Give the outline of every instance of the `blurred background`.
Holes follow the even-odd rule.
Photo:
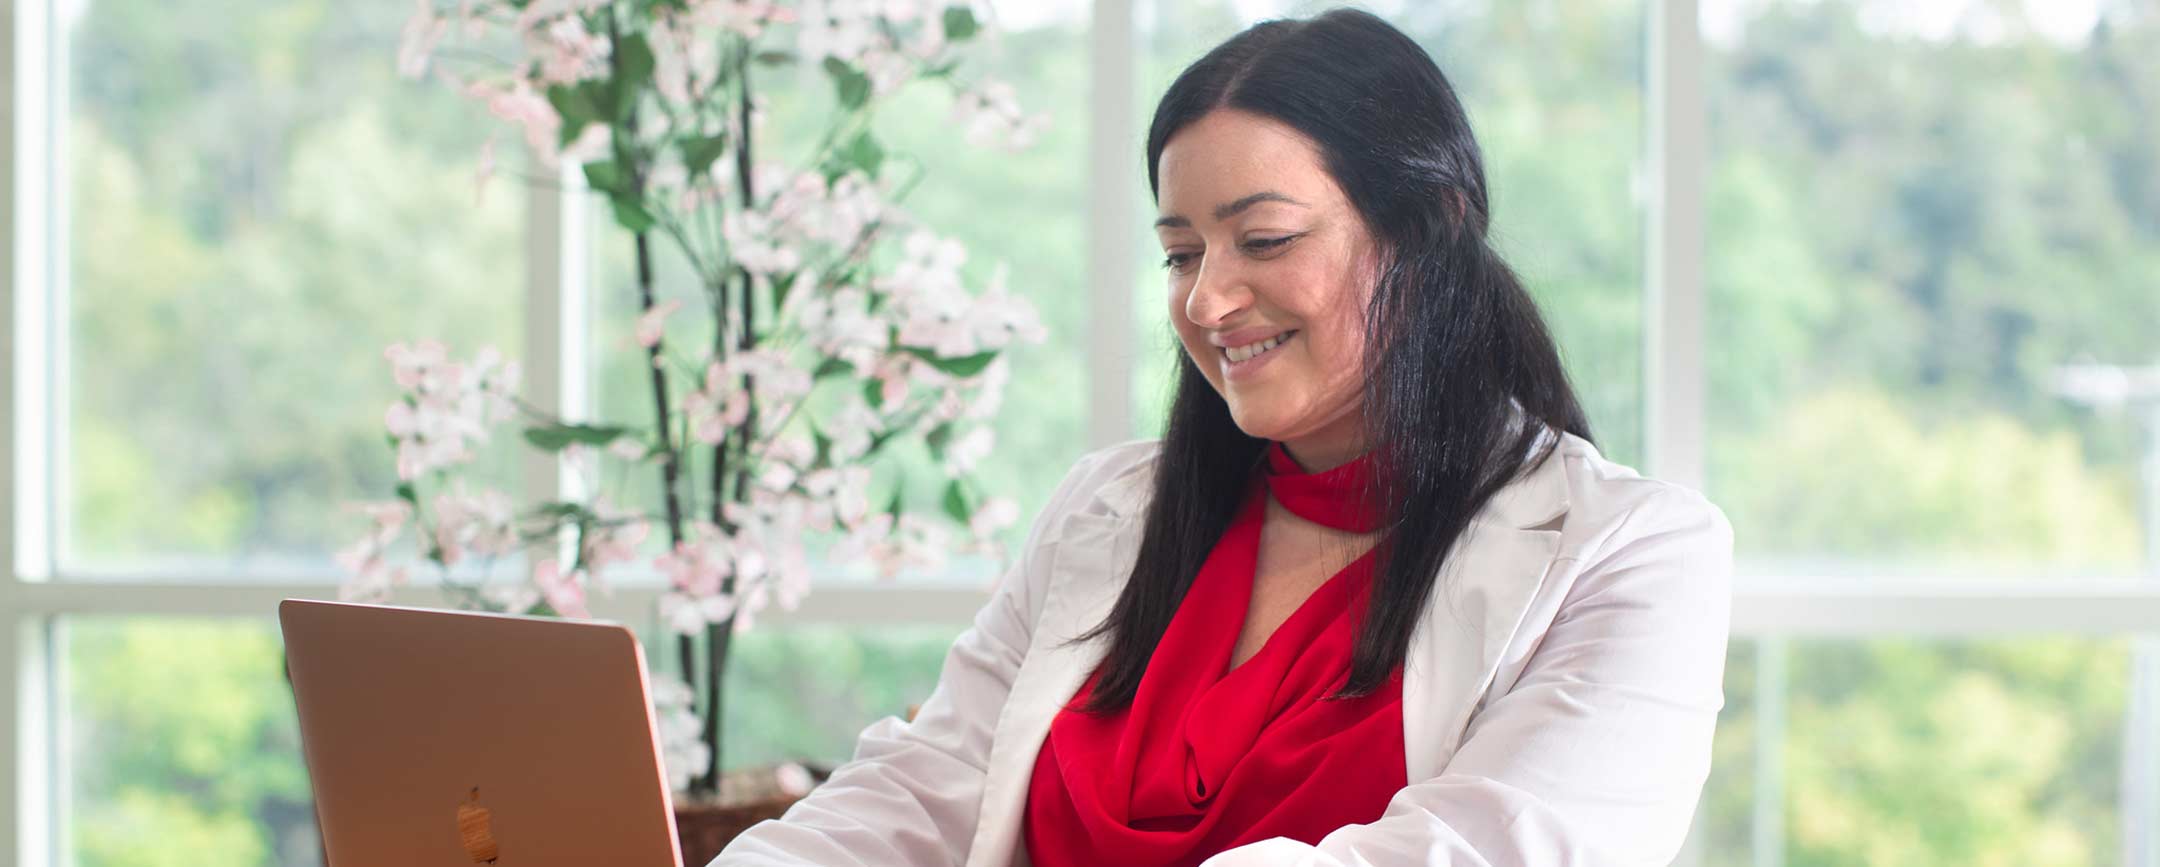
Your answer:
[[[1499,244],[1546,309],[1607,456],[1705,490],[1737,528],[1738,594],[1716,763],[1682,864],[2160,865],[2160,664],[2160,315],[2160,4],[2150,0],[1378,0],[1365,4],[1425,44],[1462,94],[1487,157]],[[381,348],[418,337],[500,346],[610,418],[643,419],[637,365],[618,347],[635,312],[626,246],[590,202],[510,175],[476,187],[477,151],[497,125],[446,88],[398,79],[394,59],[407,4],[288,0],[14,0],[7,8],[8,322],[5,636],[0,636],[3,856],[35,866],[310,865],[320,860],[272,608],[281,595],[331,596],[339,574],[328,556],[356,533],[342,501],[382,497],[394,481],[379,410],[394,396]],[[1173,353],[1141,159],[1153,101],[1186,62],[1253,21],[1332,6],[1259,0],[997,0],[985,60],[1053,123],[1032,151],[992,158],[950,147],[942,102],[880,111],[880,135],[929,169],[913,210],[966,243],[1041,310],[1050,341],[1018,351],[985,487],[1018,498],[1026,525],[1073,459],[1089,448],[1157,433]],[[846,758],[861,727],[927,696],[946,648],[980,603],[991,566],[962,560],[951,572],[871,586],[840,577],[738,640],[727,706],[728,761]],[[768,87],[777,128],[826,86],[816,79]]]

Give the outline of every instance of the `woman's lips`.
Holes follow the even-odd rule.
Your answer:
[[[1219,350],[1220,368],[1226,380],[1244,380],[1254,375],[1270,361],[1280,354],[1285,344],[1295,339],[1302,332],[1294,329],[1282,333],[1249,349],[1245,347],[1224,348]],[[1237,350],[1237,356],[1242,360],[1233,360],[1233,349]],[[1244,353],[1263,347],[1249,356]]]

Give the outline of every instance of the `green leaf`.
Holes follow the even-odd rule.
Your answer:
[[[396,497],[416,507],[418,506],[416,490],[412,482],[402,482],[396,486]]]
[[[941,357],[931,350],[918,347],[903,347],[903,349],[951,376],[965,378],[977,375],[999,354],[995,351],[988,351],[966,356],[951,358]]]
[[[618,196],[610,199],[614,215],[618,224],[634,234],[646,232],[656,223],[655,218],[638,203],[622,196]]]
[[[595,122],[610,123],[627,118],[629,102],[618,98],[618,93],[612,86],[609,80],[599,79],[587,79],[576,84],[575,88],[585,102],[593,110],[592,118]],[[565,143],[574,140],[574,136],[564,139]]]
[[[959,479],[954,479],[948,485],[945,491],[942,503],[945,514],[960,523],[967,523],[972,514],[968,499]]]
[[[901,495],[905,488],[904,477],[896,477],[893,497],[886,511],[896,519],[902,514],[902,499]]]
[[[583,170],[588,186],[592,189],[616,195],[627,190],[627,177],[613,158],[583,164]]]
[[[832,440],[826,436],[813,424],[811,430],[815,447],[815,455],[813,461],[813,466],[823,466],[827,464]]]
[[[631,87],[641,86],[653,73],[655,66],[655,58],[646,37],[641,33],[632,33],[619,39],[615,46],[616,79],[618,90],[626,84]]]
[[[882,394],[883,384],[881,380],[872,378],[863,380],[862,389],[864,399],[873,409],[882,408],[884,399]]]
[[[687,136],[680,141],[680,148],[685,168],[693,176],[706,173],[717,158],[726,151],[726,137],[723,133],[709,136]]]
[[[832,57],[827,57],[822,64],[834,82],[839,101],[844,109],[858,109],[866,103],[870,92],[870,81],[865,75],[843,61]]]
[[[792,52],[781,50],[764,50],[752,55],[752,60],[762,65],[774,66],[794,63],[797,58]]]
[[[797,278],[802,273],[798,271],[777,275],[771,278],[772,288],[772,306],[778,310],[783,305]]]
[[[950,441],[952,434],[952,426],[949,421],[937,425],[925,434],[924,440],[933,458],[940,461],[944,460],[944,450]]]
[[[585,88],[561,84],[548,86],[546,97],[561,119],[559,144],[566,145],[575,140],[586,125],[599,118],[599,113]]]
[[[813,371],[813,380],[820,380],[832,376],[850,372],[854,369],[852,365],[840,359],[834,358],[827,358]]]
[[[978,25],[971,8],[964,6],[953,6],[945,9],[943,13],[943,27],[948,40],[959,41],[969,39],[978,31]]]
[[[553,424],[530,427],[523,432],[528,443],[538,448],[549,451],[559,451],[573,444],[602,447],[629,431],[627,427],[572,424]]]
[[[835,157],[843,169],[850,168],[858,169],[873,178],[877,177],[885,156],[885,152],[872,135],[866,130],[858,134],[836,153]]]
[[[579,503],[571,501],[549,501],[533,505],[534,516],[570,521],[582,521],[588,519],[593,515],[586,507]]]
[[[618,40],[615,49],[615,73],[608,81],[608,99],[611,104],[611,116],[618,121],[627,119],[638,102],[639,93],[650,83],[655,63],[650,46],[642,34],[633,33]]]

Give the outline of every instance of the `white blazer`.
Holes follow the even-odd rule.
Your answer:
[[[1278,837],[1220,852],[1203,865],[1649,865],[1670,863],[1682,843],[1709,769],[1728,636],[1732,530],[1719,509],[1693,490],[1644,477],[1602,457],[1590,443],[1564,432],[1550,459],[1494,494],[1449,554],[1426,617],[1413,634],[1402,684],[1407,780],[1375,821],[1341,827],[1313,845]],[[1135,558],[1159,442],[1148,439],[1100,449],[1079,459],[1035,521],[1025,547],[945,659],[938,684],[911,723],[887,716],[863,730],[853,758],[780,818],[751,827],[712,866],[815,865],[1009,867],[1028,864],[1020,833],[1029,778],[1052,719],[1102,658],[1107,639],[1069,647],[1061,643],[1105,618]]]

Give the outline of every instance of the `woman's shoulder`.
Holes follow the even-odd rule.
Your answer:
[[[1158,437],[1128,440],[1089,451],[1081,455],[1075,462],[1072,473],[1091,475],[1103,481],[1126,477],[1150,468],[1160,452],[1162,442]]]
[[[1133,439],[1087,451],[1075,460],[1038,515],[1038,526],[1056,527],[1074,515],[1098,515],[1116,517],[1131,513],[1147,492],[1160,445],[1159,439]]]
[[[1560,462],[1552,469],[1565,481],[1567,512],[1560,528],[1564,535],[1563,548],[1575,557],[1588,559],[1648,536],[1687,540],[1701,547],[1730,550],[1732,529],[1722,510],[1699,490],[1678,483],[1645,475],[1634,467],[1604,455],[1592,442],[1563,431],[1549,460]]]

